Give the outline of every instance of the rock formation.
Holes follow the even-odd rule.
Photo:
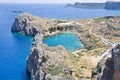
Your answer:
[[[116,48],[113,48],[110,52],[111,55],[112,53],[112,57],[110,58],[105,59],[107,60],[103,59],[100,61],[95,69],[93,69],[92,74],[92,80],[119,80],[120,78],[120,44],[119,44],[114,47]]]
[[[55,48],[49,48],[48,46],[41,43],[42,35],[38,34],[37,34],[39,37],[36,36],[34,39],[33,45],[31,51],[31,53],[27,60],[27,72],[31,74],[31,80],[74,80],[74,78],[72,76],[72,71],[67,67],[65,55],[66,55],[66,52],[64,48],[60,46],[59,46]],[[36,42],[40,41],[39,42],[39,43]],[[40,37],[41,35],[41,39]]]
[[[60,20],[52,19],[42,18],[25,13],[18,16],[12,26],[11,31],[14,32],[18,32],[22,34],[30,36],[34,36],[34,37],[30,54],[27,59],[27,63],[26,68],[27,72],[30,74],[31,80],[90,80],[91,71],[92,71],[92,79],[98,80],[102,79],[103,80],[109,80],[113,79],[118,80],[119,76],[119,61],[120,45],[118,45],[113,49],[111,51],[112,57],[108,58],[109,59],[104,58],[100,61],[95,69],[91,70],[93,68],[96,64],[95,60],[97,61],[102,52],[109,48],[105,45],[104,45],[100,38],[97,37],[89,33],[91,26],[95,26],[92,32],[96,33],[100,31],[102,31],[102,33],[107,32],[103,30],[109,29],[113,31],[117,32],[116,29],[120,28],[116,25],[118,24],[119,24],[120,17],[113,18],[109,17],[96,19],[86,20]],[[85,44],[85,49],[83,50],[78,51],[74,52],[76,54],[72,54],[64,49],[65,48],[61,46],[53,47],[49,47],[45,44],[43,44],[43,38],[47,36],[53,35],[58,33],[60,32],[75,32]],[[100,26],[102,25],[100,24],[104,25],[106,26]],[[107,29],[102,29],[103,27]],[[107,26],[106,23],[106,19],[107,21]],[[102,21],[101,23],[97,22]],[[118,27],[113,26],[115,25]],[[99,52],[98,53],[98,54],[95,53]]]
[[[107,3],[106,1],[105,9],[116,10],[120,10],[120,2],[108,1]]]
[[[81,8],[94,9],[103,9],[105,5],[105,3],[82,3],[76,2],[74,5],[75,8]]]
[[[18,32],[26,35],[35,36],[38,32],[44,34],[42,33],[48,32],[52,33],[53,32],[59,31],[74,30],[75,28],[75,26],[80,26],[74,23],[70,23],[66,20],[57,20],[44,18],[40,18],[36,16],[34,16],[30,14],[25,13],[20,15],[15,19],[15,20],[12,26],[11,31],[14,32]]]
[[[72,5],[73,4],[68,4],[65,6],[70,7],[80,8],[87,9],[105,9],[116,10],[120,10],[120,2],[110,1],[105,2],[107,3],[82,3],[76,2],[76,3]]]
[[[64,31],[75,31],[76,27],[81,25],[74,24],[76,23],[71,23],[67,21],[63,20],[56,20],[52,19],[40,18],[36,16],[34,16],[30,14],[25,13],[20,15],[15,19],[15,21],[12,26],[11,31],[13,32],[17,32],[21,33],[25,35],[32,36],[34,36],[31,52],[31,53],[27,60],[27,64],[26,68],[28,73],[30,74],[31,78],[31,80],[75,80],[75,79],[72,75],[72,70],[70,69],[66,60],[68,53],[62,46],[55,47],[48,47],[47,45],[43,44],[42,40],[45,36],[49,36],[52,33]]]
[[[31,22],[31,21],[35,19],[31,14],[23,14],[21,15],[16,18],[14,23],[13,23],[11,31],[14,32],[19,32],[23,34],[28,35],[35,36],[36,35],[38,31],[36,27],[37,26],[32,25]]]

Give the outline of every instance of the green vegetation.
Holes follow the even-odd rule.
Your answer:
[[[56,28],[54,27],[50,28],[49,29],[50,33],[57,31],[56,30]]]
[[[84,56],[85,55],[81,53],[77,53],[79,56],[80,57]]]
[[[63,67],[61,66],[51,65],[49,68],[49,72],[53,75],[57,75],[66,76],[66,75],[63,70]]]
[[[95,18],[95,21],[98,22],[104,22],[102,21],[106,22],[109,20],[106,18]]]
[[[92,50],[93,50],[93,46],[89,46],[85,48],[89,51]]]
[[[58,25],[57,30],[63,31],[63,28],[59,26]]]
[[[85,66],[81,66],[81,68],[83,68],[87,69],[87,67]]]

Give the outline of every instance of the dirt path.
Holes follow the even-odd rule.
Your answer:
[[[111,53],[110,52],[112,48],[116,46],[116,43],[111,42],[108,40],[99,35],[96,34],[92,32],[92,28],[94,27],[90,27],[89,33],[101,39],[104,44],[108,46],[110,46],[112,47],[104,52],[103,53],[100,57],[98,61],[98,63],[101,59],[106,58],[111,56]],[[91,20],[87,23],[90,24],[91,24],[92,20]]]

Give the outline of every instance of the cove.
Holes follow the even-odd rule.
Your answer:
[[[61,45],[65,47],[66,49],[66,50],[70,51],[74,51],[84,47],[83,43],[82,43],[76,34],[70,33],[58,33],[58,34],[51,36],[46,37],[43,39],[43,43],[47,44],[49,46],[56,46]]]
[[[17,34],[15,34],[11,33],[11,27],[15,18],[20,14],[16,13],[11,12],[11,11],[18,10],[36,15],[42,17],[48,18],[65,19],[79,19],[92,18],[106,16],[120,16],[120,10],[114,10],[96,9],[86,9],[68,8],[64,8],[65,4],[59,4],[61,5],[55,4],[2,4],[1,2],[0,7],[0,80],[28,80],[26,76],[26,60],[27,56],[29,56],[30,51],[32,43],[32,38],[30,37]],[[73,45],[73,41],[74,42],[76,46],[77,42],[79,45],[82,45],[81,41],[80,43],[79,41],[77,37],[76,38],[75,40],[70,39],[71,41],[69,42],[68,43],[69,38],[66,42],[67,44],[63,44],[67,46],[68,45],[68,47],[63,46],[68,49],[71,50],[75,50],[83,47],[80,46],[80,48],[79,46],[75,48],[74,46],[74,48],[70,45]],[[49,45],[54,46],[53,44],[55,41],[54,39],[53,42],[49,42]],[[65,40],[65,37],[64,39],[61,40]],[[77,41],[74,41],[76,40],[77,38]],[[60,44],[59,42],[58,46]],[[72,49],[69,48],[72,47]],[[71,35],[70,38],[72,37]],[[45,40],[47,40],[46,38]],[[81,14],[78,14],[79,13]]]

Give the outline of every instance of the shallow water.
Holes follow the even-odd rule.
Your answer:
[[[43,41],[43,43],[47,44],[49,46],[56,46],[61,45],[65,47],[68,51],[74,51],[84,47],[84,46],[78,37],[78,36],[72,33],[60,33],[58,34],[44,38]]]
[[[32,38],[30,37],[25,36],[14,33],[11,33],[11,27],[13,22],[15,18],[15,17],[19,15],[20,14],[11,12],[12,11],[19,10],[23,12],[31,13],[38,16],[43,17],[61,19],[81,19],[99,17],[104,16],[119,15],[120,17],[120,10],[113,10],[95,9],[83,9],[71,8],[67,8],[63,7],[66,5],[62,4],[0,4],[0,80],[27,80],[26,74],[25,72],[26,58],[29,54],[31,46],[32,40]],[[64,37],[69,44],[65,44],[66,48],[69,50],[75,50],[81,47],[79,46],[81,45],[77,45],[77,47],[76,44],[80,43],[78,40],[73,44],[72,40],[73,41],[77,39],[74,35],[72,39],[69,43],[69,37],[71,40],[71,36],[68,35],[68,37]],[[58,43],[56,40],[56,44],[51,43],[51,45],[57,45]],[[67,35],[63,35],[61,37],[65,36]],[[53,40],[54,41],[55,41],[54,37]],[[66,43],[67,42],[62,43],[62,44]],[[76,46],[74,47],[73,47],[74,45]],[[49,43],[49,38],[48,41]],[[61,41],[61,38],[60,39]]]

